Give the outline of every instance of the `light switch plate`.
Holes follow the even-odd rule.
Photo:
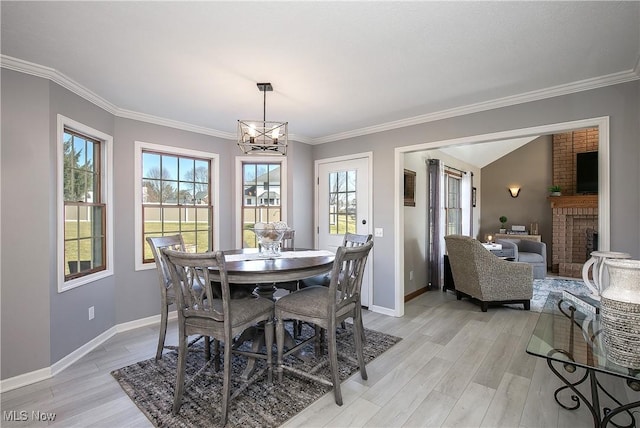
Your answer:
[[[377,237],[383,237],[383,228],[375,228],[374,231],[374,236]]]

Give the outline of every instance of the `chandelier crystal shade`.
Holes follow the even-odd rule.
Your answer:
[[[264,96],[263,107],[263,120],[238,120],[238,139],[237,143],[241,150],[246,154],[263,154],[286,155],[288,142],[288,122],[284,122],[266,121],[266,92],[274,90],[271,83],[257,83],[258,89],[263,92]]]

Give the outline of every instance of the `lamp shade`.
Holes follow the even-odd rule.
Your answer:
[[[246,154],[253,154],[257,153],[264,154],[275,154],[286,155],[288,143],[288,122],[280,122],[253,120],[238,120],[238,139],[237,143],[241,150]]]
[[[519,195],[521,188],[516,186],[513,186],[508,188],[509,194],[510,192],[511,197],[515,198]]]

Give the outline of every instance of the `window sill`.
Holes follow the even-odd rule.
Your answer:
[[[85,276],[68,281],[65,282],[63,278],[59,280],[58,285],[58,293],[60,293],[97,281],[108,277],[113,276],[113,271],[109,269],[103,271],[97,272],[93,274]]]

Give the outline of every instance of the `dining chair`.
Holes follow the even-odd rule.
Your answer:
[[[268,378],[271,382],[272,370],[273,324],[274,304],[271,300],[255,296],[241,299],[232,299],[228,279],[225,261],[223,252],[187,253],[170,249],[162,249],[162,255],[166,260],[174,284],[182,284],[175,293],[178,310],[179,339],[176,384],[172,412],[177,415],[181,407],[184,388],[186,360],[188,349],[187,342],[190,335],[210,336],[224,343],[223,366],[222,416],[220,423],[224,427],[228,418],[231,384],[231,375],[232,367],[231,358],[232,352],[252,358],[261,358],[266,359]],[[247,328],[265,321],[265,337],[266,353],[232,350],[233,339]],[[212,284],[212,270],[218,270],[222,295],[222,299],[214,298]],[[204,368],[194,375],[196,376],[203,372]]]
[[[161,318],[160,329],[155,360],[161,360],[166,336],[168,315],[168,310],[169,306],[175,303],[175,291],[168,268],[160,253],[161,249],[168,248],[184,251],[185,247],[182,235],[178,234],[177,235],[154,237],[147,237],[146,240],[151,248],[156,265],[161,295]],[[168,346],[165,348],[176,349],[176,347]]]
[[[363,332],[361,300],[360,294],[366,261],[374,242],[370,241],[359,246],[340,246],[336,253],[328,287],[310,287],[285,295],[275,303],[277,358],[277,371],[279,380],[282,380],[283,371],[287,370],[299,375],[316,381],[334,387],[335,402],[339,405],[343,403],[340,386],[336,330],[337,325],[349,317],[353,319],[353,337],[361,376],[365,381],[367,377],[363,352]],[[319,341],[322,328],[326,330],[328,338],[328,355],[331,372],[331,381],[314,374],[318,367],[305,371],[301,371],[283,364],[284,357],[296,352],[311,341]],[[284,327],[283,320],[289,320],[289,318],[316,325],[316,333],[311,337],[306,339],[284,352]],[[320,361],[319,366],[325,363]]]
[[[370,234],[361,234],[345,233],[343,240],[342,246],[347,247],[354,247],[363,245],[371,241],[374,235]],[[328,286],[330,282],[330,273],[327,274],[319,275],[299,281],[299,289],[307,288],[307,287],[320,285],[323,286]],[[367,342],[364,334],[364,329],[362,329],[363,333],[363,342]],[[343,321],[342,327],[344,330],[345,326]],[[297,328],[300,329],[301,325]]]

